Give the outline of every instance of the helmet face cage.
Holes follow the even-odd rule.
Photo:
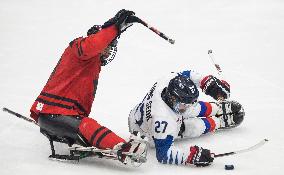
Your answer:
[[[104,66],[111,62],[115,57],[117,52],[117,45],[118,41],[115,39],[110,43],[109,47],[108,45],[109,50],[108,52],[110,53],[108,57],[105,57],[105,55],[101,55],[100,60],[101,58],[101,65]]]
[[[172,94],[171,98],[173,107],[172,108],[174,111],[180,114],[186,111],[186,109],[190,108],[191,107],[196,105],[197,103],[198,97],[194,98],[182,98],[179,96],[173,96]]]

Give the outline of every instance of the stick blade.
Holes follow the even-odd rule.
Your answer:
[[[176,43],[175,42],[175,40],[171,39],[169,39],[169,42],[172,44]]]

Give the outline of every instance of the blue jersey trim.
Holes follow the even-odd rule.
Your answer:
[[[207,108],[204,102],[200,101],[198,103],[200,104],[201,108],[200,113],[199,111],[198,117],[204,117],[204,116],[206,112]]]
[[[169,162],[169,164],[172,164],[173,163],[173,159],[172,150],[171,152]]]
[[[175,164],[178,165],[178,152],[177,152],[175,160]]]
[[[168,158],[167,153],[173,142],[173,136],[169,135],[166,135],[168,136],[164,139],[157,139],[153,138],[155,144],[156,150],[156,157],[158,161],[158,162],[162,163],[167,164]],[[170,161],[172,162],[173,161],[172,154],[171,155]]]
[[[210,123],[209,122],[206,118],[202,118],[202,120],[203,120],[206,127],[205,131],[202,133],[204,134],[209,132],[211,127]]]

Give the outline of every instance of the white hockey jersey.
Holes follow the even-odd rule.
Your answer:
[[[186,110],[182,115],[175,112],[162,100],[161,94],[164,88],[168,86],[169,81],[176,76],[180,74],[188,77],[195,83],[197,87],[200,87],[200,83],[203,77],[203,76],[191,70],[181,72],[177,73],[172,73],[160,79],[154,84],[150,90],[139,104],[134,107],[129,116],[129,124],[130,132],[139,131],[143,135],[149,138],[150,144],[155,146],[156,150],[156,156],[158,161],[162,163],[177,164],[185,164],[190,152],[190,148],[184,150],[176,147],[173,145],[174,139],[181,137],[180,129],[182,124],[182,122],[185,118],[204,117],[211,115],[216,112],[216,109],[212,110],[212,106],[206,102],[199,102],[195,105]],[[200,129],[201,134],[209,131],[212,127],[208,121],[199,119],[202,121]]]

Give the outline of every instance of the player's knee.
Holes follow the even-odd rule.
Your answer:
[[[190,120],[189,119],[186,123],[184,135],[184,137],[195,138],[193,137],[198,137],[206,130],[206,126],[205,126],[203,121],[200,119],[198,118],[194,119],[196,118]]]

